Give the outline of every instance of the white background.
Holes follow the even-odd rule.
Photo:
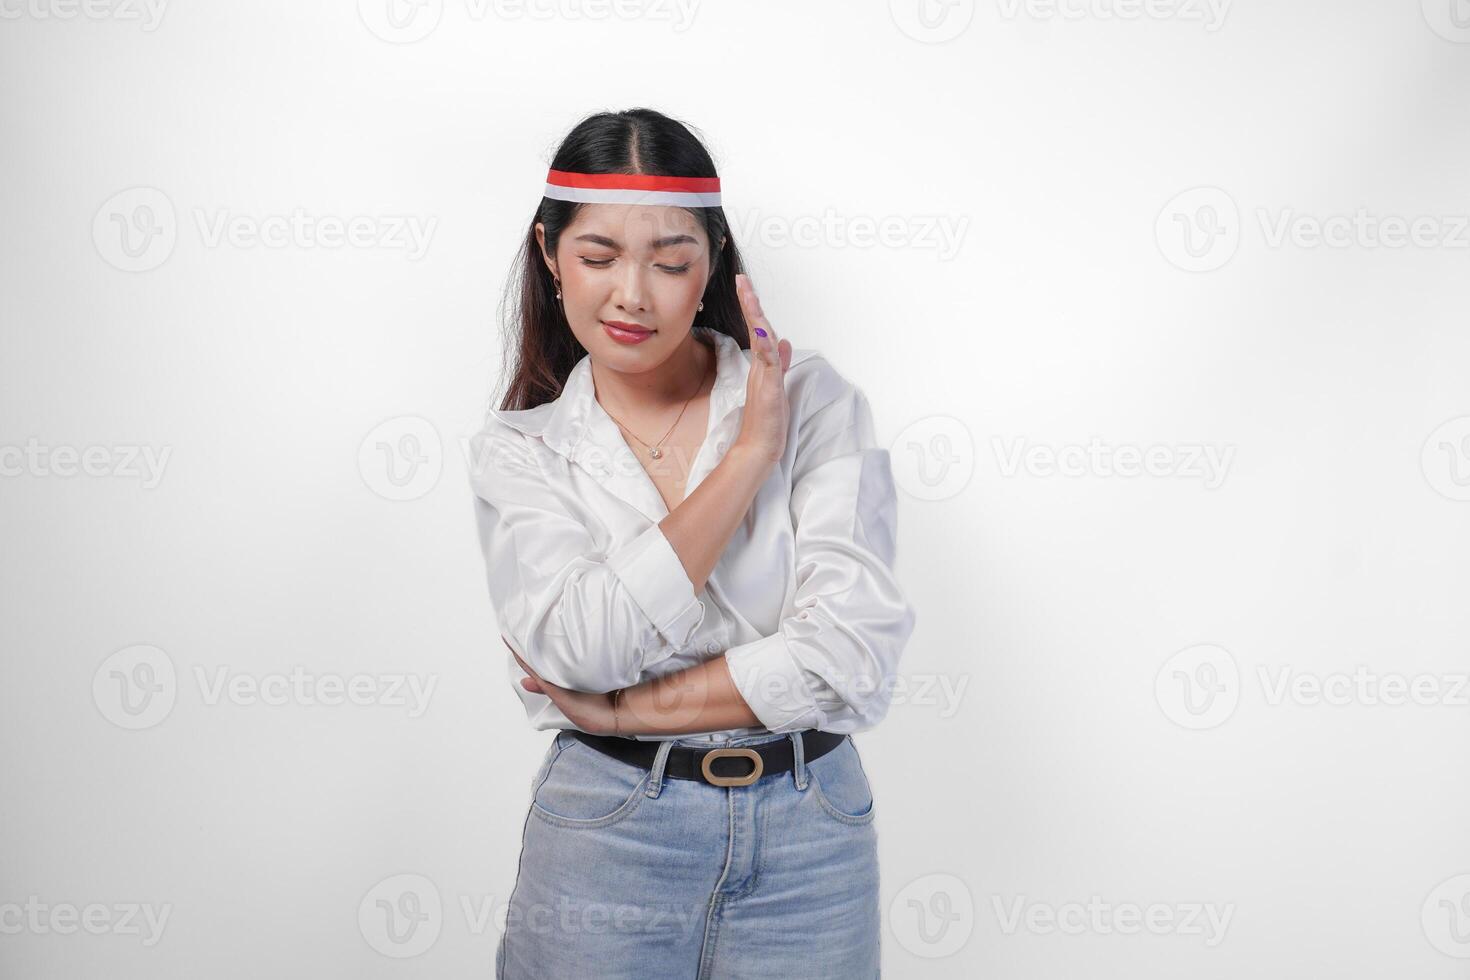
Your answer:
[[[429,0],[392,27],[384,1],[141,6],[0,0],[0,444],[1,457],[0,975],[24,977],[488,977],[534,773],[549,736],[530,731],[508,681],[478,552],[462,442],[477,429],[500,375],[500,293],[558,140],[587,112],[650,105],[695,125],[715,154],[736,233],[773,322],[799,348],[818,348],[867,393],[901,486],[900,576],[919,613],[898,699],[884,724],[856,737],[878,802],[886,977],[1465,977],[1470,962],[1470,786],[1465,777],[1470,621],[1470,275],[1470,5],[1407,2],[1037,3],[901,2],[632,2],[610,9]],[[432,684],[426,705],[266,703],[215,684],[265,685],[297,668],[308,678]],[[312,222],[369,218],[369,242],[328,247],[304,232],[271,247],[243,232],[296,210]],[[373,925],[377,898],[410,890],[441,902],[407,948]],[[1122,476],[1104,460],[1123,447],[1158,448],[1153,472]],[[417,481],[399,486],[378,443],[421,452]],[[96,903],[100,934],[65,932],[64,912]],[[390,233],[393,216],[431,230],[417,252]],[[129,904],[169,915],[156,943]],[[67,472],[65,450],[94,454],[93,474]],[[1418,218],[1418,242],[1382,243]],[[864,242],[863,224],[888,222],[885,240]],[[151,480],[141,460],[168,453]]]

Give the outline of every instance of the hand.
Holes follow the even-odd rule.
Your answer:
[[[786,448],[789,412],[784,379],[793,352],[790,340],[779,339],[764,313],[749,276],[736,274],[737,293],[750,334],[751,347],[750,368],[742,424],[734,444],[752,449],[754,456],[772,464],[780,460]]]
[[[578,729],[593,734],[616,734],[616,727],[613,700],[614,692],[596,693],[581,692],[561,687],[543,679],[511,649],[512,655],[521,667],[529,676],[519,681],[528,692],[545,694],[556,706]],[[502,640],[510,648],[503,635]]]

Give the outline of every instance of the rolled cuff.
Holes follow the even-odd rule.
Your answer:
[[[774,635],[731,647],[724,654],[731,677],[740,693],[762,725],[774,733],[785,732],[816,727],[820,719],[820,714],[801,669],[793,657],[784,634],[779,632]]]
[[[706,611],[703,602],[698,599],[681,561],[659,525],[656,523],[607,557],[606,563],[644,614],[664,638],[676,648],[686,646],[702,622]]]

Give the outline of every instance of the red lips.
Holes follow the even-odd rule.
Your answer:
[[[604,332],[615,342],[625,345],[636,345],[647,341],[656,331],[649,328],[624,323],[620,321],[603,321]]]

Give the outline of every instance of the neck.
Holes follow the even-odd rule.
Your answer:
[[[713,347],[696,338],[696,331],[692,330],[684,342],[662,363],[647,371],[636,373],[620,372],[593,361],[591,368],[595,396],[602,405],[624,414],[655,412],[683,405],[702,389],[711,371],[716,354]]]

